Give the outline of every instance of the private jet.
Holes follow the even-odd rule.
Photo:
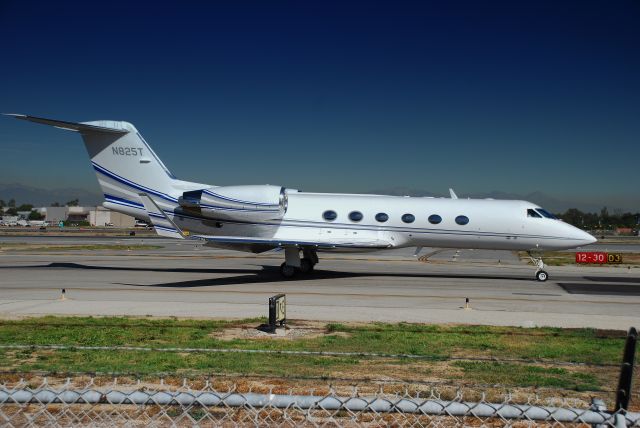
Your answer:
[[[181,180],[174,176],[132,124],[124,121],[69,122],[19,114],[8,114],[15,118],[77,132],[81,135],[104,195],[103,207],[132,216],[152,224],[158,235],[171,238],[199,240],[208,246],[257,253],[282,248],[285,257],[279,271],[284,278],[302,277],[312,274],[321,252],[365,252],[416,247],[416,256],[423,247],[455,249],[485,249],[529,252],[536,268],[535,279],[545,282],[549,277],[541,257],[541,251],[570,249],[597,242],[593,236],[559,220],[546,210],[530,202],[518,200],[459,199],[451,189],[450,198],[408,197],[362,194],[311,193],[274,185],[246,185],[216,186]]]

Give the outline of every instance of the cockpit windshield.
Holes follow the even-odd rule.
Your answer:
[[[527,210],[527,217],[532,218],[541,218],[558,219],[554,215],[545,210],[541,208],[530,208],[528,209]]]
[[[545,210],[541,208],[536,208],[536,211],[543,216],[550,219],[558,219],[554,215]]]
[[[527,217],[540,218],[542,218],[542,216],[537,212],[533,209],[527,209]]]

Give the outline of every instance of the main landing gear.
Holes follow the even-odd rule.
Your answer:
[[[296,268],[293,266],[287,265],[286,262],[283,262],[280,267],[280,272],[283,277],[289,279],[294,277],[296,273]]]
[[[301,258],[299,249],[295,247],[287,247],[285,250],[285,262],[280,267],[280,273],[284,278],[289,279],[295,277],[297,273],[304,274],[309,274],[314,270],[314,266],[318,263],[318,258],[316,252],[312,250],[303,250],[302,253],[303,257]]]
[[[537,280],[541,282],[546,282],[549,277],[548,273],[544,270],[545,265],[542,259],[542,257],[534,257],[533,255],[529,254],[530,257],[533,263],[537,268],[535,275],[536,279]]]

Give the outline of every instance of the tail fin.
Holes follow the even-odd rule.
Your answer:
[[[143,192],[152,196],[164,205],[172,206],[182,192],[176,188],[176,184],[180,183],[166,167],[131,123],[120,121],[99,121],[76,123],[16,114],[9,114],[16,118],[78,132],[81,134],[107,203],[119,205],[119,211],[126,211],[135,215],[146,212],[139,194]]]

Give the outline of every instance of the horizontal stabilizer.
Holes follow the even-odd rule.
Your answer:
[[[141,193],[139,194],[151,222],[158,235],[171,238],[184,239],[184,236],[182,232],[172,220],[166,215],[162,209],[160,209],[153,199],[145,193]]]
[[[52,126],[57,128],[79,132],[94,132],[118,134],[125,134],[130,131],[122,128],[99,126],[81,123],[63,121],[19,114],[3,114],[5,115],[14,117],[18,119],[29,121],[46,125]],[[116,124],[119,122],[110,122]]]

